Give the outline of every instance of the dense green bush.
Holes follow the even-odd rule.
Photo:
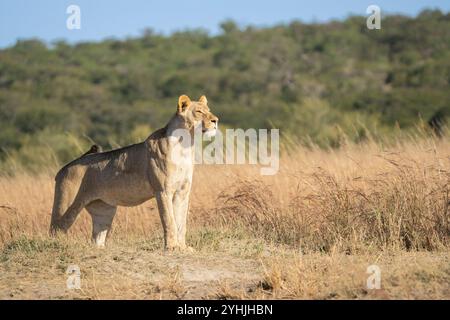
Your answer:
[[[447,113],[450,106],[450,14],[427,10],[415,17],[389,16],[382,20],[382,30],[367,30],[365,17],[352,16],[343,21],[334,21],[324,24],[305,24],[297,21],[268,28],[240,27],[231,21],[223,22],[221,34],[212,36],[202,30],[190,30],[164,36],[147,29],[141,37],[122,40],[109,39],[98,43],[82,43],[70,45],[62,41],[47,45],[36,39],[19,41],[13,46],[0,51],[0,159],[6,160],[8,154],[15,154],[31,163],[37,148],[45,148],[45,144],[58,144],[57,161],[65,161],[78,152],[67,137],[76,137],[84,147],[94,141],[108,148],[133,142],[146,136],[143,131],[162,127],[174,111],[178,95],[185,93],[195,98],[206,93],[214,111],[218,114],[222,123],[229,127],[282,128],[282,135],[324,145],[339,146],[341,133],[356,141],[364,140],[370,131],[388,133],[396,126],[406,129],[414,127],[420,119],[427,121],[439,112]]]

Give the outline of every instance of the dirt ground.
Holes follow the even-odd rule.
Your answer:
[[[110,245],[105,250],[76,243],[73,247],[66,243],[62,244],[48,240],[40,240],[33,242],[24,242],[4,250],[0,267],[0,299],[70,299],[77,298],[86,299],[121,298],[132,299],[136,298],[145,299],[175,298],[196,299],[212,297],[220,291],[221,286],[229,284],[233,287],[241,289],[249,288],[261,278],[262,273],[260,264],[255,259],[239,258],[228,254],[216,253],[168,253],[160,249],[149,249],[147,243],[137,243],[127,246]],[[78,265],[81,275],[81,290],[67,289],[66,282],[69,276],[66,272],[69,265]]]
[[[425,298],[450,299],[450,256],[449,252],[433,253],[388,253],[356,256],[341,254],[319,254],[303,255],[289,249],[262,244],[256,240],[252,241],[223,238],[215,250],[205,246],[193,253],[166,253],[160,247],[158,237],[149,242],[136,240],[125,243],[110,243],[106,249],[97,249],[81,240],[61,239],[29,239],[23,238],[7,246],[1,254],[0,273],[0,299],[238,299],[271,299],[275,298],[292,299],[420,299]],[[366,284],[368,276],[367,267],[373,264],[379,265],[382,273],[381,290],[368,290]],[[77,265],[80,270],[80,289],[67,289],[67,280],[69,276],[66,272],[69,265]]]

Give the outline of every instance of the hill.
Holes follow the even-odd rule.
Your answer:
[[[238,27],[232,20],[221,23],[222,33],[213,36],[202,30],[189,30],[164,36],[147,29],[141,37],[122,40],[109,39],[98,43],[82,43],[70,45],[63,41],[47,44],[35,39],[19,41],[12,47],[0,50],[0,159],[11,158],[32,167],[50,159],[56,162],[67,161],[84,149],[91,139],[107,149],[144,139],[151,131],[164,125],[174,111],[178,95],[185,93],[196,98],[205,93],[222,124],[229,127],[281,128],[283,136],[314,142],[322,146],[339,146],[343,134],[355,141],[364,140],[369,135],[389,135],[397,127],[407,130],[416,126],[421,119],[425,122],[437,115],[447,114],[450,106],[450,13],[427,10],[415,17],[389,16],[382,20],[382,30],[367,30],[365,17],[355,16],[323,24],[307,24],[296,21],[268,28]],[[48,145],[56,153],[48,152]]]

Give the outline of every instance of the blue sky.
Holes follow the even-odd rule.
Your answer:
[[[168,33],[189,28],[203,28],[213,33],[218,32],[218,24],[226,19],[231,18],[241,25],[267,26],[296,19],[306,22],[317,22],[344,18],[350,14],[366,15],[365,10],[371,4],[379,5],[383,13],[401,13],[414,16],[424,8],[439,8],[446,12],[450,11],[450,0],[444,0],[326,0],[305,1],[299,0],[277,0],[273,1],[255,0],[108,0],[0,0],[0,47],[13,45],[17,39],[24,39],[36,37],[49,42],[59,39],[64,39],[72,43],[80,41],[98,41],[108,37],[121,38],[140,35],[145,28],[151,28],[158,32]],[[81,30],[67,30],[66,25],[67,16],[66,8],[72,4],[77,4],[81,9]]]

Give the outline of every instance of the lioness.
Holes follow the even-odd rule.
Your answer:
[[[164,233],[164,245],[167,250],[182,249],[190,249],[185,242],[187,214],[188,210],[194,163],[194,138],[187,146],[175,132],[180,129],[186,130],[193,137],[195,126],[202,125],[202,131],[210,136],[215,136],[219,119],[210,112],[206,97],[202,96],[197,103],[185,95],[181,95],[178,100],[177,111],[165,127],[154,132],[144,142],[111,151],[87,154],[63,167],[56,175],[55,193],[51,221],[50,231],[53,235],[59,230],[67,232],[82,209],[86,208],[92,217],[93,227],[92,238],[97,246],[103,247],[118,206],[136,206],[156,196],[156,198]],[[173,150],[180,150],[181,161],[174,161],[172,155]]]

